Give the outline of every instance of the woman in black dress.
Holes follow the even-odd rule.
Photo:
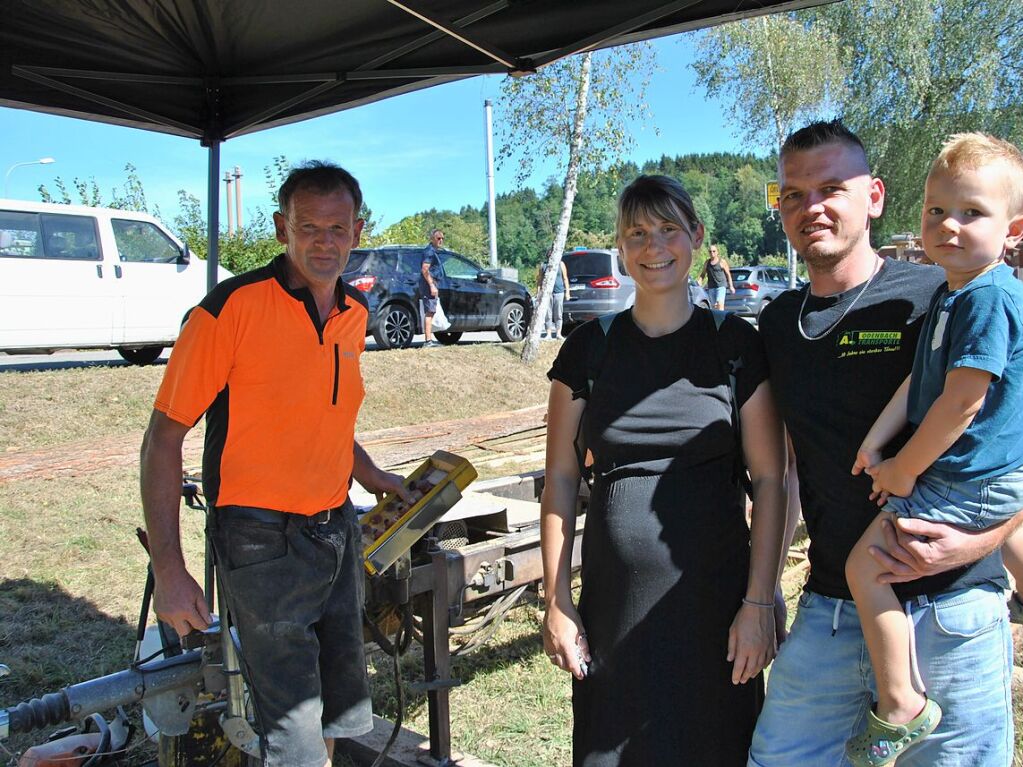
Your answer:
[[[636,282],[635,307],[616,316],[606,331],[596,320],[580,327],[566,340],[551,370],[546,471],[541,520],[545,592],[544,645],[553,663],[573,673],[573,763],[578,767],[677,765],[699,767],[739,767],[744,764],[762,695],[761,672],[776,652],[775,599],[780,568],[785,511],[785,456],[783,430],[770,395],[763,349],[754,328],[736,317],[719,318],[689,303],[687,276],[704,234],[687,192],[672,179],[655,175],[634,180],[619,200],[617,240],[626,269]],[[583,545],[582,588],[578,608],[572,603],[570,562],[580,473],[580,442],[593,480]],[[738,481],[744,457],[752,482],[752,532],[745,522],[745,497]],[[738,426],[733,422],[729,362],[738,361],[734,390],[739,410]]]

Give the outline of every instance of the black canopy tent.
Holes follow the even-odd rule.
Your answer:
[[[220,143],[232,137],[343,110],[413,90],[486,73],[527,74],[571,54],[680,32],[760,14],[818,5],[831,0],[675,0],[288,0],[0,0],[0,106],[22,108],[198,138],[209,149],[208,202],[211,286],[216,282]]]

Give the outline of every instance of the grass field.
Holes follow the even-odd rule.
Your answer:
[[[358,422],[359,431],[461,418],[491,412],[505,411],[545,403],[548,384],[546,373],[559,345],[545,342],[535,365],[526,367],[519,360],[519,344],[469,344],[426,350],[416,348],[363,354],[362,367],[367,393]],[[0,372],[0,455],[88,439],[142,434],[164,369],[163,365],[144,367],[116,366],[33,372]]]
[[[130,660],[147,559],[133,533],[140,520],[137,465],[101,469],[78,479],[32,479],[0,484],[0,662],[11,666],[12,676],[0,680],[0,706],[124,668]],[[538,631],[542,613],[533,593],[511,612],[491,642],[477,653],[454,660],[453,675],[465,683],[451,693],[452,736],[454,748],[506,767],[552,767],[570,763],[570,685],[568,675],[554,669],[543,654]],[[368,395],[359,422],[360,431],[442,420],[539,405],[546,401],[546,371],[558,345],[542,345],[541,359],[533,368],[520,365],[517,346],[485,344],[436,349],[375,352],[362,357]],[[137,437],[145,426],[163,367],[89,367],[51,372],[0,373],[0,457],[119,436]],[[376,712],[393,718],[395,702],[389,659],[379,655],[370,660]],[[203,522],[200,512],[182,513],[183,540],[193,572],[199,572]],[[425,697],[408,694],[405,726],[420,732],[428,731]],[[402,662],[405,681],[422,679],[422,657],[415,644]],[[0,764],[15,765],[17,752],[40,738],[15,738],[0,753]],[[152,750],[137,736],[135,750],[124,763],[138,765],[151,758]],[[501,474],[539,468],[528,463],[502,467]],[[787,596],[797,594],[799,578],[787,581]]]
[[[78,479],[46,478],[0,483],[0,662],[12,667],[12,676],[0,679],[0,706],[125,668],[131,658],[147,559],[133,532],[142,521],[138,495],[138,466],[103,468]],[[558,345],[544,344],[537,365],[523,366],[515,345],[473,344],[424,351],[416,349],[367,353],[362,366],[368,394],[359,418],[360,431],[465,417],[543,404],[546,400],[546,372]],[[115,366],[36,372],[0,372],[0,457],[14,458],[28,450],[78,448],[94,439],[137,438],[144,430],[164,367]],[[567,717],[568,680],[549,668],[539,646],[535,606],[513,611],[493,645],[468,659],[456,661],[455,673],[473,681],[453,693],[455,748],[488,753],[495,761],[515,737],[484,725],[504,703],[490,699],[487,691],[501,684],[529,688],[530,701],[522,713],[534,710],[535,685],[519,682],[520,660],[529,668],[539,665],[556,691],[549,700],[550,717]],[[200,571],[203,519],[200,512],[182,512],[182,537],[193,574]],[[374,659],[377,712],[393,716],[393,682],[388,661]],[[513,756],[507,764],[558,764],[561,756],[542,762],[529,739],[518,738],[523,757]],[[408,726],[426,732],[426,700],[412,697],[407,715]],[[407,681],[421,675],[421,656],[412,650],[405,661]],[[40,738],[15,738],[7,745],[13,755]],[[138,737],[141,747],[126,763],[142,764],[152,753]],[[535,463],[513,464],[503,473],[539,468]],[[17,760],[0,750],[0,765]],[[567,729],[560,728],[560,748],[565,749]],[[512,715],[505,723],[522,727]]]

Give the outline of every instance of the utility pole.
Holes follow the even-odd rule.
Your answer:
[[[496,219],[494,181],[494,165],[492,145],[492,104],[491,100],[485,100],[485,129],[486,167],[488,198],[489,261],[491,267],[498,267],[496,232]]]
[[[227,224],[227,232],[228,236],[234,236],[234,228],[232,218],[232,202],[231,189],[232,177],[230,171],[225,171],[223,180],[225,184],[225,197]]]
[[[237,230],[240,232],[243,227],[242,210],[242,202],[241,183],[242,173],[239,166],[234,166],[235,193],[236,215],[235,217]]]

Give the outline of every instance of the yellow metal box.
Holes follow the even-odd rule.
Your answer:
[[[395,493],[389,494],[372,509],[360,517],[366,571],[374,576],[385,570],[426,533],[433,524],[462,497],[461,493],[477,476],[477,472],[468,460],[444,451],[436,451],[405,479],[405,486],[413,493],[414,503],[410,506]]]

